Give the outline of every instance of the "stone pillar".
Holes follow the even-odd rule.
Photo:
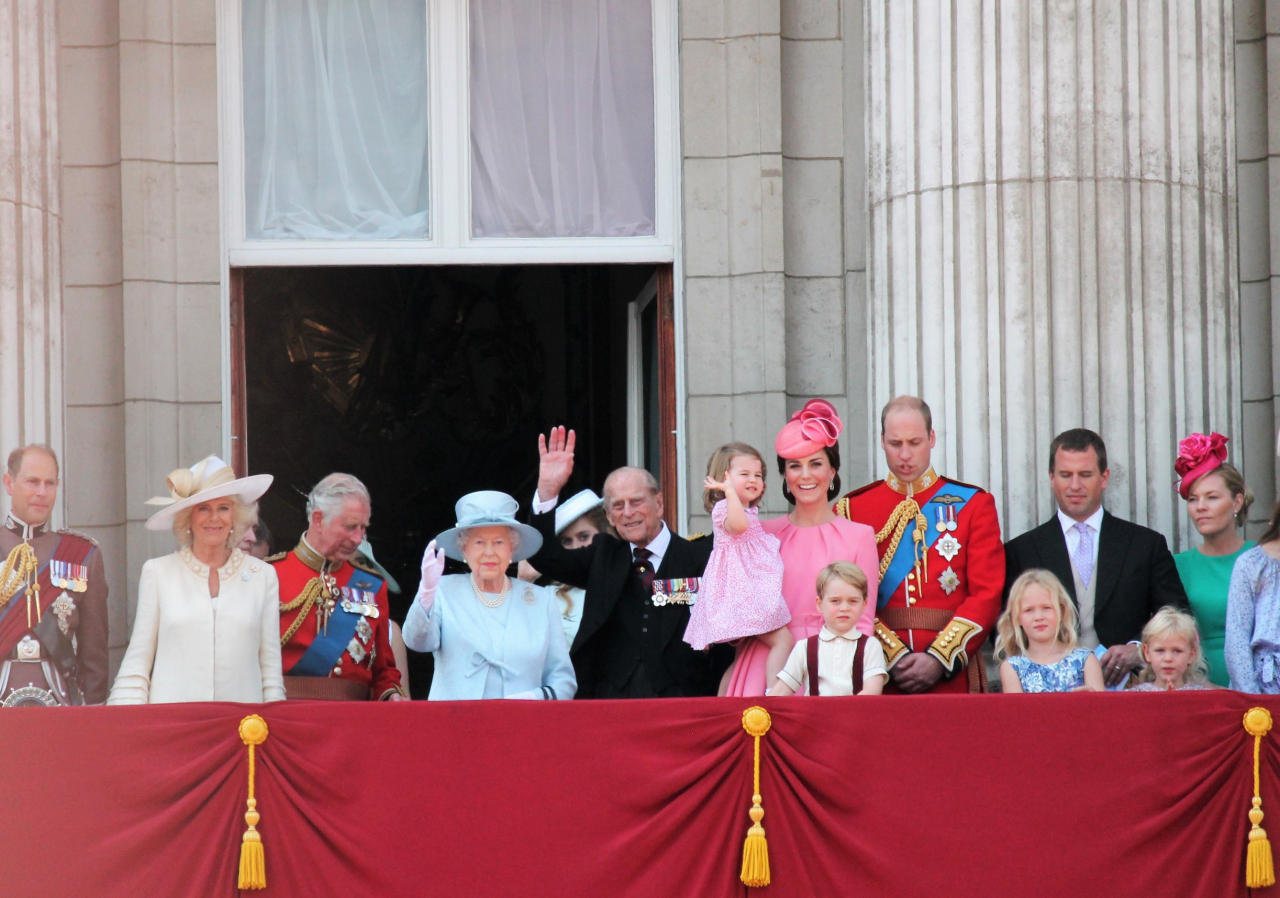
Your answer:
[[[1276,398],[1280,393],[1280,365],[1275,355],[1278,346],[1273,338],[1274,307],[1280,300],[1280,177],[1280,39],[1280,3],[1273,0],[1235,0],[1235,41],[1236,133],[1239,186],[1239,259],[1243,409],[1243,433],[1236,457],[1243,462],[1242,471],[1257,500],[1249,515],[1248,535],[1254,539],[1264,531],[1276,498],[1277,465],[1276,448]]]
[[[1108,508],[1159,530],[1185,548],[1190,528],[1173,488],[1176,442],[1186,432],[1214,428],[1240,442],[1242,429],[1239,298],[1237,282],[1233,9],[1230,0],[1166,3],[1162,0],[1007,0],[1003,3],[866,0],[869,246],[869,371],[872,412],[895,393],[920,393],[933,405],[939,438],[938,469],[990,488],[998,499],[1005,536],[1016,535],[1048,517],[1053,507],[1047,479],[1048,444],[1056,432],[1079,425],[1097,429],[1108,443],[1112,471]]]
[[[684,227],[684,335],[686,382],[686,495],[691,531],[710,530],[709,518],[700,505],[706,460],[715,447],[733,439],[747,441],[769,457],[776,431],[786,419],[785,304],[783,269],[783,182],[780,55],[780,9],[777,0],[688,0],[680,3]],[[767,517],[787,507],[776,482],[766,497]]]
[[[20,443],[47,442],[60,452],[63,438],[62,317],[57,79],[58,35],[54,0],[0,0],[0,449],[0,459]]]

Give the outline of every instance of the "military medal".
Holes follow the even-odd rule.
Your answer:
[[[651,600],[655,607],[661,607],[668,604],[668,599],[665,581],[659,581],[655,580],[653,583],[653,593]]]
[[[950,566],[940,575],[938,582],[940,586],[947,595],[953,594],[960,584],[960,579]]]
[[[956,514],[953,506],[949,505],[945,507],[938,507],[935,509],[936,515],[936,528],[939,533],[955,532],[957,529]]]
[[[364,647],[357,638],[352,638],[347,646],[347,650],[357,665],[360,664],[367,654]]]
[[[373,631],[371,626],[366,618],[361,617],[356,627],[356,632],[360,639],[365,643],[369,642],[373,635]]]
[[[669,604],[678,604],[690,606],[696,603],[697,594],[700,584],[700,578],[680,578],[667,581],[654,581],[653,588],[653,604],[658,607]]]
[[[52,604],[51,608],[58,620],[58,626],[63,635],[68,635],[69,631],[69,616],[75,609],[74,601],[68,593],[64,590]]]
[[[949,564],[962,548],[962,546],[952,533],[947,533],[934,543],[934,547]]]

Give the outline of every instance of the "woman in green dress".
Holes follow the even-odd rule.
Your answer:
[[[1180,442],[1175,470],[1181,477],[1179,492],[1187,502],[1188,515],[1203,540],[1201,545],[1176,555],[1175,562],[1199,629],[1211,680],[1216,685],[1225,687],[1230,685],[1223,654],[1226,607],[1232,571],[1238,557],[1256,543],[1244,539],[1241,533],[1248,509],[1254,498],[1247,488],[1240,472],[1227,461],[1226,437],[1217,433],[1191,435]]]

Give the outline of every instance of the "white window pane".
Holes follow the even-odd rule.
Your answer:
[[[470,65],[472,161],[472,234],[479,237],[558,237],[654,235],[655,231],[655,167],[652,23],[649,0],[470,0]]]
[[[428,95],[425,0],[243,0],[243,24],[246,233],[249,238],[342,239],[428,238]]]

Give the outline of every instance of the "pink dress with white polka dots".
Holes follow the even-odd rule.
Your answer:
[[[782,593],[783,563],[779,552],[780,540],[762,529],[756,508],[747,508],[748,527],[742,534],[733,535],[726,532],[727,502],[722,498],[712,509],[713,549],[703,575],[684,638],[697,651],[715,643],[727,642],[772,631],[787,624],[792,617]]]

